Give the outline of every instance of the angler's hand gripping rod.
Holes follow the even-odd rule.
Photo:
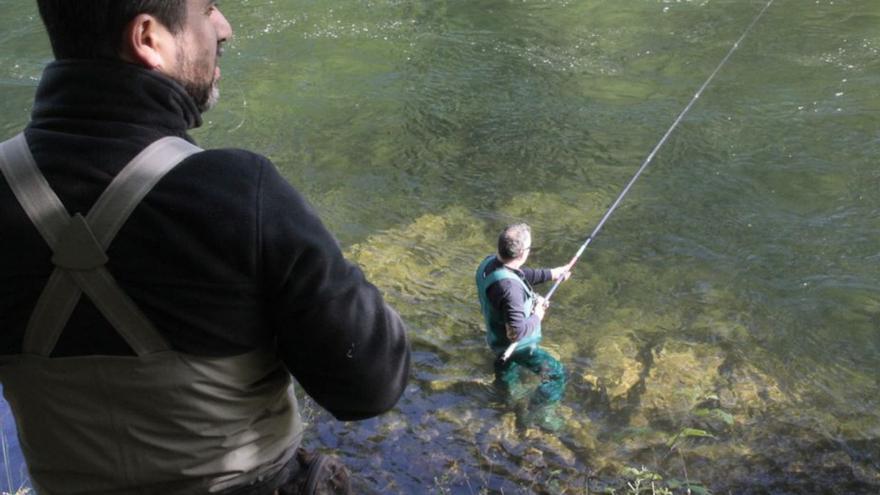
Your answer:
[[[769,0],[748,26],[723,58],[680,113],[669,128],[647,156],[639,168],[600,220],[594,229],[577,251],[571,263],[570,270],[575,265],[583,253],[607,221],[640,176],[648,166],[665,143],[696,102],[701,95],[749,33],[753,27],[775,0]],[[543,304],[548,306],[550,299],[560,285],[568,277],[559,277],[544,297]],[[518,342],[513,342],[505,351],[501,359],[505,362],[515,350]]]

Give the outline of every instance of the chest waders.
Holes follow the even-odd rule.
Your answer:
[[[532,315],[535,302],[535,294],[533,290],[528,284],[512,271],[506,268],[500,268],[487,275],[485,271],[488,265],[494,260],[496,256],[488,256],[479,266],[476,272],[476,286],[486,327],[488,344],[496,355],[500,355],[512,343],[506,333],[506,322],[503,314],[492,306],[488,299],[487,290],[494,283],[503,279],[513,280],[523,288],[526,298],[524,305],[527,317]],[[540,323],[533,332],[522,339],[515,342],[517,351],[528,348],[535,348],[542,339]]]
[[[70,216],[34,162],[23,133],[0,145],[0,170],[29,218],[52,250],[53,271],[28,322],[20,355],[0,356],[0,380],[15,417],[23,451],[33,483],[39,493],[166,494],[221,493],[249,483],[273,482],[299,445],[302,427],[289,373],[269,348],[230,357],[202,357],[176,352],[117,283],[106,267],[106,250],[136,205],[169,170],[200,149],[181,139],[168,136],[153,143],[132,160],[111,183],[84,218],[80,213]],[[52,351],[83,292],[133,350],[136,356],[87,356],[51,358]]]

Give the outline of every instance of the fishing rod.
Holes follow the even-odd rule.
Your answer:
[[[583,253],[622,201],[625,196],[647,167],[705,90],[753,28],[775,0],[769,0],[754,18],[730,49],[673,122],[669,128],[647,156],[636,172],[600,220],[594,229],[577,251],[576,254],[570,262],[569,271],[573,268]],[[560,276],[555,282],[543,299],[543,304],[547,307],[551,298],[563,281],[569,277]],[[516,348],[518,342],[513,342],[505,351],[501,358],[504,362],[512,355]]]

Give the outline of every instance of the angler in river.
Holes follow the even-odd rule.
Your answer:
[[[552,419],[555,404],[562,398],[565,386],[565,373],[563,365],[538,346],[541,340],[541,323],[551,298],[561,284],[570,277],[571,270],[679,124],[774,0],[770,0],[756,16],[680,113],[631,178],[567,265],[551,269],[535,270],[523,267],[531,249],[531,234],[528,224],[509,225],[499,236],[497,256],[486,257],[477,269],[476,283],[487,330],[487,339],[490,347],[496,355],[495,368],[496,382],[512,391],[519,383],[518,367],[524,366],[541,376],[541,384],[531,400],[530,409],[534,418],[545,422]],[[554,279],[554,284],[544,297],[538,296],[530,286]]]
[[[499,236],[497,254],[486,257],[476,270],[476,286],[486,326],[488,344],[496,356],[494,367],[496,384],[512,393],[519,385],[520,368],[524,367],[540,376],[541,382],[530,399],[530,414],[540,421],[549,417],[564,394],[566,379],[564,365],[539,346],[542,338],[541,324],[548,306],[545,300],[533,290],[532,286],[551,280],[565,281],[571,274],[574,258],[566,265],[553,268],[533,269],[524,266],[532,248],[531,228],[523,222],[506,227]],[[504,350],[514,348],[508,358]]]

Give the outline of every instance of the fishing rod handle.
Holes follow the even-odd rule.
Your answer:
[[[501,359],[502,364],[508,360],[515,350],[517,346],[517,342],[512,342],[508,347],[502,355],[500,359]]]

